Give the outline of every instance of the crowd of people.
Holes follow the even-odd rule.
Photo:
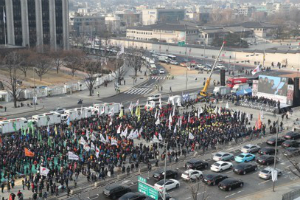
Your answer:
[[[32,199],[45,198],[49,195],[58,195],[61,190],[65,190],[69,195],[70,189],[70,183],[76,187],[80,174],[84,175],[88,181],[95,181],[114,175],[118,168],[123,173],[138,169],[141,163],[145,163],[151,170],[150,160],[155,160],[156,163],[168,156],[169,161],[178,160],[179,155],[185,155],[191,151],[200,150],[204,152],[209,148],[213,148],[217,145],[224,145],[231,141],[238,142],[239,137],[252,136],[260,131],[265,135],[266,125],[262,124],[256,127],[250,125],[253,116],[240,111],[233,111],[229,109],[216,107],[210,104],[196,108],[190,102],[187,106],[192,105],[191,111],[183,113],[173,106],[169,104],[160,109],[158,108],[148,112],[125,113],[117,116],[99,115],[87,119],[83,119],[66,124],[59,124],[48,127],[32,127],[0,138],[0,177],[2,193],[5,189],[9,192],[13,189],[17,177],[22,179],[23,190],[32,190]],[[23,199],[22,190],[16,194],[11,193],[9,198],[13,200],[17,197]],[[164,143],[168,145],[164,151]],[[71,152],[73,157],[68,156]]]

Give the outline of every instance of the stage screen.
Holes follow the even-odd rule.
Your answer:
[[[272,95],[287,96],[288,79],[283,77],[277,77],[261,75],[259,77],[258,88],[258,92],[261,93],[271,94]]]

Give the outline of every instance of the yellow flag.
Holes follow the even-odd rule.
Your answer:
[[[119,118],[122,118],[123,116],[123,109],[120,110]]]
[[[56,136],[58,134],[57,131],[57,129],[56,124],[54,129]]]

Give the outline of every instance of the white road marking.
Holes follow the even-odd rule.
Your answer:
[[[185,199],[190,199],[192,197],[188,197]]]

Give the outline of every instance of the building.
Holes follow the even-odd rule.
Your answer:
[[[153,41],[157,41],[171,43],[176,43],[184,41],[187,43],[191,44],[195,44],[198,38],[199,38],[198,29],[195,27],[187,26],[179,24],[152,24],[154,25],[141,26],[137,27],[127,28],[126,35],[127,39],[138,40]]]
[[[142,24],[145,25],[149,25],[159,23],[172,23],[176,22],[185,18],[185,10],[183,9],[144,9],[146,10],[142,10]]]
[[[268,23],[249,21],[250,22],[246,22],[239,24],[236,25],[239,26],[253,30],[255,36],[261,38],[266,38],[266,37],[270,31],[271,31],[278,28],[278,26],[276,25],[268,24]]]
[[[75,16],[72,21],[73,21],[73,29],[74,33],[72,33],[76,36],[85,35],[87,36],[90,35],[95,35],[103,30],[107,29],[106,28],[105,21],[105,17],[103,16]]]
[[[3,20],[0,20],[0,44],[5,44],[5,35],[6,37],[6,44],[11,45],[29,47],[48,45],[55,49],[58,48],[69,49],[69,4],[68,0],[0,0],[0,16],[3,17],[3,7],[6,16],[5,25]],[[3,33],[5,29],[6,34]]]
[[[124,26],[128,27],[140,25],[141,13],[139,13],[129,10],[125,10],[123,11],[117,11],[116,10],[115,15],[119,17]]]
[[[121,22],[119,17],[117,16],[109,15],[105,17],[105,23],[108,31],[111,33],[117,34],[121,32],[119,31],[122,31]],[[125,27],[123,26],[124,27],[124,31],[125,31]]]

